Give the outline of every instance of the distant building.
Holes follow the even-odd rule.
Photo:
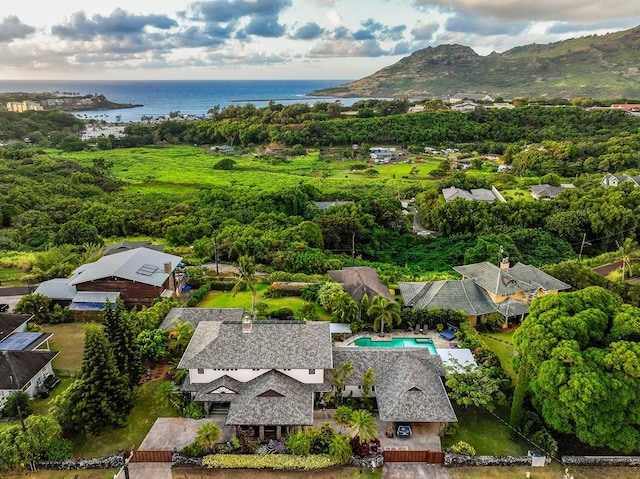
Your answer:
[[[450,202],[459,198],[470,201],[491,202],[497,200],[501,202],[506,202],[506,201],[494,186],[492,186],[490,190],[483,188],[472,189],[468,191],[455,187],[443,188],[442,194],[446,202]]]
[[[533,198],[537,200],[539,199],[548,200],[555,200],[560,193],[566,189],[571,189],[576,187],[572,184],[563,184],[559,187],[551,186],[547,184],[543,184],[539,185],[535,185],[530,187],[530,191]]]
[[[39,104],[32,101],[24,101],[20,102],[7,102],[6,105],[7,110],[13,112],[23,112],[32,110],[39,111],[43,110],[43,106]]]
[[[226,145],[223,145],[219,146],[211,146],[210,151],[222,154],[231,154],[235,152],[235,148],[232,146]]]
[[[462,93],[457,93],[451,96],[448,103],[454,104],[461,103],[466,100],[477,101],[494,102],[494,98],[487,94],[480,94],[468,93],[460,92]]]

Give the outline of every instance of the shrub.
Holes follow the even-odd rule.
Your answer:
[[[2,410],[2,415],[8,418],[15,419],[26,418],[34,413],[31,397],[25,391],[18,391],[11,394],[7,399],[4,407]]]
[[[216,423],[212,422],[208,422],[201,425],[198,429],[196,437],[194,443],[202,447],[205,451],[212,452],[216,442],[220,439],[221,435],[221,431],[219,427]]]
[[[294,314],[294,312],[291,308],[285,307],[284,307],[270,313],[270,316],[275,319],[285,320],[293,318]]]
[[[458,423],[448,423],[444,426],[443,431],[443,435],[446,436],[454,436],[458,432],[460,427]]]
[[[342,464],[348,463],[353,455],[353,453],[350,442],[349,438],[341,435],[334,435],[330,444],[329,445],[329,455],[333,460],[338,461]]]
[[[311,441],[309,437],[303,432],[299,431],[287,437],[285,442],[288,453],[298,456],[306,456],[310,454],[311,450]]]
[[[203,462],[203,466],[210,468],[233,469],[244,469],[248,468],[255,469],[288,470],[311,470],[322,469],[342,464],[327,455],[309,455],[304,457],[283,454],[281,455],[231,455],[217,454],[204,457]]]
[[[202,457],[209,453],[199,444],[193,442],[181,450],[180,452],[185,455],[191,457]]]
[[[543,427],[539,430],[530,436],[531,442],[533,442],[545,456],[551,457],[556,455],[558,451],[558,446],[556,441],[547,429]]]
[[[203,404],[199,402],[191,402],[185,407],[184,412],[184,417],[192,419],[200,419],[205,417],[205,413]]]
[[[71,458],[72,454],[72,448],[73,444],[70,440],[64,439],[54,439],[46,450],[45,455],[46,460],[55,461],[63,461]]]
[[[459,442],[453,445],[449,448],[449,452],[456,454],[461,454],[471,456],[475,456],[476,452],[475,448],[469,444],[463,441],[459,441]]]
[[[344,426],[349,426],[350,424],[351,418],[353,411],[351,407],[345,405],[341,406],[338,406],[335,413],[334,417],[334,421],[338,424]]]

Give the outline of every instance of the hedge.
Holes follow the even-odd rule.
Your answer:
[[[297,456],[285,454],[251,455],[227,454],[215,454],[203,457],[203,466],[209,468],[232,469],[243,469],[247,468],[256,469],[289,470],[313,470],[326,468],[341,465],[340,461],[332,459],[327,455],[319,455]]]

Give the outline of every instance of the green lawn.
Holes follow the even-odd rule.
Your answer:
[[[34,399],[32,403],[36,415],[48,415],[50,411],[50,407],[52,403],[52,401],[68,388],[71,384],[74,378],[63,378],[60,382],[52,392],[48,399]]]
[[[511,360],[514,354],[514,348],[512,344],[512,338],[514,331],[506,331],[508,332],[486,333],[482,333],[482,339],[486,344],[499,358],[502,368],[507,374],[513,378],[515,378],[515,372],[514,372]]]
[[[83,457],[98,457],[112,454],[119,449],[126,450],[138,447],[141,443],[155,421],[159,417],[178,417],[177,413],[173,407],[166,406],[157,391],[163,380],[156,380],[145,383],[136,390],[136,404],[128,420],[127,427],[107,430],[99,436],[91,437],[81,436],[74,438],[74,456]]]
[[[536,468],[519,466],[515,467],[458,467],[446,468],[451,479],[521,479],[526,477],[528,471],[531,479],[562,479],[564,474],[565,467],[557,463],[554,463],[546,467]],[[626,467],[570,467],[570,474],[577,479],[591,478],[606,479],[636,479],[639,474],[638,468]]]
[[[198,307],[209,308],[236,308],[241,307],[248,311],[251,309],[251,293],[247,291],[240,292],[234,297],[230,292],[212,291],[198,304]],[[301,297],[295,296],[291,297],[289,296],[278,298],[262,298],[267,289],[268,285],[264,284],[258,284],[256,288],[257,290],[257,301],[267,303],[270,312],[286,307],[292,309],[294,312],[300,309],[306,302]],[[331,315],[323,308],[316,304],[314,308],[319,319],[327,321],[331,319]]]
[[[27,472],[26,470],[22,472],[4,472],[0,473],[0,478],[5,479],[113,479],[114,474],[119,471],[113,469],[89,470],[57,471],[47,471]]]
[[[490,412],[483,409],[471,407],[465,409],[454,405],[459,422],[459,431],[453,436],[442,437],[442,448],[448,447],[460,441],[467,442],[475,448],[478,455],[524,455],[529,448],[526,443],[512,440],[511,429]],[[508,408],[495,411],[504,420],[508,420]]]
[[[43,331],[53,333],[53,337],[49,341],[51,350],[60,351],[60,354],[54,359],[53,364],[54,369],[59,370],[58,374],[65,375],[69,375],[69,371],[80,371],[82,364],[82,357],[84,346],[84,323],[67,323],[54,325],[48,324],[43,326]]]

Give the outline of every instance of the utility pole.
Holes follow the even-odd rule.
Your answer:
[[[352,236],[352,266],[355,266],[355,233],[353,233]]]
[[[216,276],[219,276],[218,256],[217,245],[217,231],[214,231],[214,238],[213,236],[214,244],[214,258],[216,269]]]
[[[585,243],[586,243],[586,233],[583,233],[583,236],[579,253],[579,261],[581,261],[581,257]]]

